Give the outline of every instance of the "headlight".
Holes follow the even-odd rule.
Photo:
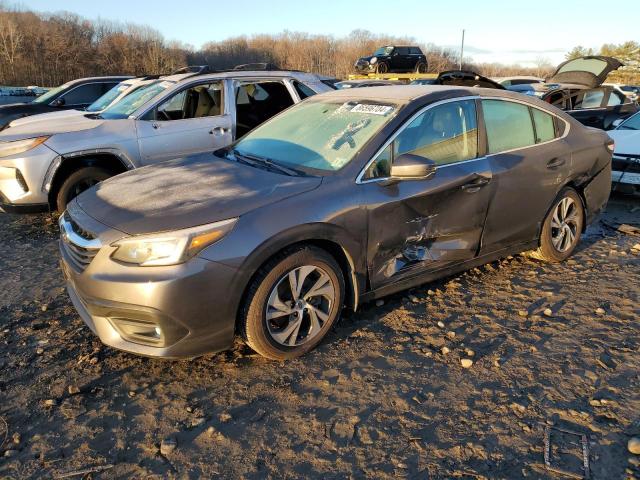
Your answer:
[[[50,137],[48,135],[39,137],[22,140],[6,142],[0,142],[0,157],[5,157],[30,150],[43,143]]]
[[[377,56],[376,58],[375,56],[370,59],[370,64],[375,64],[377,61]]]
[[[203,249],[221,239],[232,230],[238,219],[233,218],[210,224],[178,231],[130,237],[116,242],[111,245],[116,248],[112,255],[113,259],[123,262],[143,266],[161,266],[180,264],[194,256]]]

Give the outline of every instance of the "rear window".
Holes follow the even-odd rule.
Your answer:
[[[529,146],[535,144],[534,131],[531,116],[529,111],[529,107],[523,104],[500,100],[483,100],[482,105],[488,143],[488,150],[490,154],[513,150]]]
[[[586,71],[591,73],[595,75],[598,75],[604,71],[607,67],[607,63],[603,60],[591,58],[591,59],[579,58],[569,62],[563,66],[558,70],[558,73],[570,72],[575,71]]]

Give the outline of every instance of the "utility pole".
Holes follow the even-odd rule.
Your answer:
[[[465,30],[464,28],[462,31],[462,40],[460,54],[459,69],[462,70],[463,57],[464,51],[464,50]]]

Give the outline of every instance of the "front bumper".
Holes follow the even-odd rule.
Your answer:
[[[101,247],[86,266],[79,263],[77,253],[69,248],[67,239],[60,240],[61,264],[67,283],[67,289],[74,305],[82,318],[89,327],[106,345],[132,353],[154,357],[173,358],[192,357],[229,349],[233,343],[237,305],[232,299],[238,297],[232,293],[236,269],[197,257],[181,265],[162,267],[140,267],[124,265],[112,260],[110,256],[114,249],[108,245]]]
[[[58,154],[43,144],[30,150],[10,157],[0,158],[0,205],[4,211],[17,211],[15,212],[46,210],[48,206],[48,193],[43,191],[43,183],[47,170]]]
[[[372,64],[368,61],[364,60],[359,60],[355,62],[354,66],[355,70],[362,73],[365,72],[374,72],[377,64]]]

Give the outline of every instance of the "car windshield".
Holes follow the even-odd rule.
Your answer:
[[[636,114],[626,120],[618,126],[618,130],[640,130],[640,114]]]
[[[49,103],[53,98],[57,96],[58,93],[67,88],[70,84],[63,84],[63,85],[53,88],[47,91],[47,92],[33,100],[33,103]]]
[[[235,145],[234,149],[238,154],[266,159],[281,165],[299,169],[326,172],[338,170],[350,162],[361,149],[397,112],[397,105],[370,101],[351,101],[345,102],[325,99],[311,102],[307,100],[287,110],[247,135]]]
[[[106,119],[122,119],[127,118],[148,101],[152,99],[171,86],[176,82],[169,81],[161,81],[141,88],[126,96],[120,101],[103,111],[100,116]]]
[[[90,112],[96,112],[101,111],[108,107],[120,94],[129,88],[131,84],[123,82],[115,86],[88,106],[86,110]]]
[[[394,47],[390,46],[385,46],[387,47],[382,47],[376,50],[374,54],[374,56],[381,56],[390,55],[393,50]]]

